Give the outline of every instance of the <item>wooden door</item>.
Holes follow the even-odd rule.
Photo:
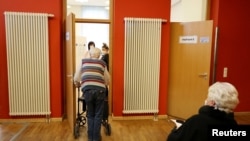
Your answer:
[[[168,115],[176,117],[183,119],[186,119],[192,115],[197,113],[200,106],[202,106],[207,95],[207,91],[209,86],[210,68],[210,63],[212,43],[212,28],[213,24],[212,21],[203,21],[199,22],[171,23],[170,63],[169,83],[168,100]]]
[[[66,109],[67,119],[69,123],[71,130],[72,128],[72,134],[74,130],[74,125],[76,117],[76,90],[74,87],[73,79],[73,75],[75,71],[75,15],[71,13],[71,14],[68,15],[66,19],[66,39],[65,58],[65,65],[66,75],[65,80],[66,78],[66,84],[65,88],[66,92]]]

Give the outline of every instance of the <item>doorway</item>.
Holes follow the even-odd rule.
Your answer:
[[[73,132],[73,129],[76,115],[77,95],[77,90],[72,87],[72,83],[69,79],[73,80],[73,76],[76,69],[77,63],[78,62],[82,52],[87,49],[87,45],[89,41],[95,41],[96,47],[101,48],[102,44],[105,43],[109,46],[109,72],[111,76],[111,83],[109,87],[109,95],[108,99],[109,103],[109,114],[113,113],[112,112],[112,42],[111,38],[112,28],[112,15],[111,11],[112,7],[108,8],[111,4],[113,0],[108,0],[108,2],[105,0],[88,0],[88,2],[81,2],[73,0],[65,0],[65,11],[68,11],[65,13],[66,25],[70,26],[66,31],[66,46],[64,50],[65,54],[65,60],[72,60],[70,61],[66,61],[65,68],[67,71],[68,67],[72,67],[69,75],[66,70],[65,75],[66,75],[65,82],[65,105],[65,113],[69,121],[70,126]],[[69,53],[67,51],[69,47],[73,50]],[[97,5],[100,1],[101,5]],[[69,2],[72,5],[68,5]],[[69,110],[73,110],[70,113]],[[70,57],[71,59],[66,58]]]

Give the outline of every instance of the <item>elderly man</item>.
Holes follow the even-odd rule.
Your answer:
[[[101,140],[101,134],[100,136],[101,128],[101,124],[103,116],[103,111],[105,96],[105,88],[109,83],[109,78],[110,76],[108,71],[107,70],[107,65],[104,61],[99,59],[99,58],[101,54],[101,50],[98,48],[91,48],[89,52],[90,54],[90,58],[86,58],[82,59],[81,63],[78,70],[75,75],[74,80],[76,86],[81,86],[81,89],[84,94],[84,96],[86,103],[87,109],[88,139],[90,141],[97,141]]]

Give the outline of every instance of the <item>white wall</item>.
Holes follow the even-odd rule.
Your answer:
[[[207,0],[171,0],[172,4],[171,8],[171,12],[170,21],[173,22],[183,22],[198,21],[202,21],[206,20],[207,2]]]

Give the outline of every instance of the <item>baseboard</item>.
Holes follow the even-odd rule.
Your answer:
[[[156,115],[158,116],[151,115],[147,115],[143,116],[145,115],[141,116],[115,116],[113,115],[111,116],[112,120],[146,120],[151,119],[155,121],[157,121],[159,119],[168,119],[168,116],[166,115]]]
[[[4,122],[14,123],[29,122],[49,122],[47,123],[52,122],[62,122],[63,120],[63,118],[61,117],[57,118],[48,118],[50,119],[44,118],[35,118],[21,119],[0,119],[0,123],[6,123]]]
[[[248,115],[250,116],[250,112],[234,112],[234,114],[235,116]]]

